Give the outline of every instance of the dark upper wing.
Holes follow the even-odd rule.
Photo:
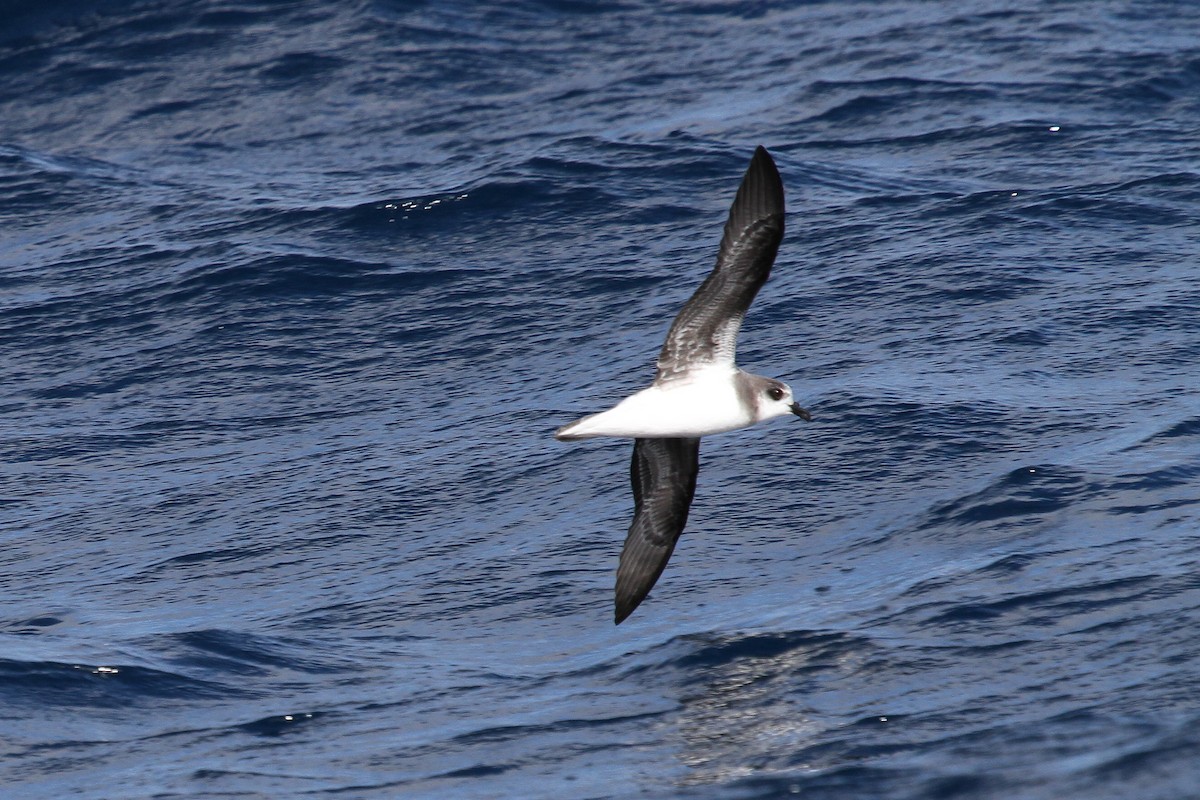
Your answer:
[[[618,625],[641,603],[660,576],[684,528],[694,493],[698,469],[699,438],[638,438],[635,443],[631,465],[631,480],[635,501],[634,517],[625,542],[617,572],[615,599],[615,621]]]
[[[711,363],[734,363],[737,335],[744,315],[768,276],[783,235],[784,225],[784,196],[781,178],[769,153],[760,145],[756,150],[731,207],[714,269],[675,318],[658,358],[656,381],[670,379],[696,365]]]

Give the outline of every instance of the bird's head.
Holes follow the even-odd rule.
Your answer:
[[[811,414],[795,401],[792,390],[788,385],[778,380],[754,376],[755,403],[760,421],[790,414],[797,416],[807,421],[811,421]]]

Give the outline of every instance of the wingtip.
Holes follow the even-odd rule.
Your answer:
[[[614,624],[619,625],[624,621],[631,616],[648,594],[648,590],[639,596],[618,590],[614,605]]]
[[[640,592],[637,588],[628,585],[628,575],[623,581],[619,575],[614,601],[614,624],[619,625],[630,616],[648,594],[649,587]]]
[[[648,595],[664,568],[674,547],[673,542],[664,555],[660,552],[656,553],[653,544],[643,539],[641,532],[637,533],[632,530],[622,550],[621,559],[618,567],[614,595],[614,621],[618,626],[634,612]]]
[[[785,204],[784,189],[781,176],[773,158],[763,145],[758,145],[743,177],[742,183],[730,211],[731,219],[741,213],[783,215]]]
[[[777,168],[772,155],[764,146],[760,144],[755,149],[752,159],[752,164],[765,162],[773,170],[777,172]]]

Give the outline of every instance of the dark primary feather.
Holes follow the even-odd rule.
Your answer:
[[[694,493],[698,469],[699,438],[638,438],[635,442],[631,464],[631,482],[635,500],[635,513],[625,542],[617,572],[615,599],[615,623],[620,624],[644,599],[661,574],[684,528]]]
[[[784,197],[782,181],[773,160],[765,148],[758,146],[731,207],[714,269],[675,318],[659,356],[655,380],[669,380],[697,364],[719,362],[734,363],[737,336],[744,315],[761,287],[767,279],[783,235],[784,225]]]

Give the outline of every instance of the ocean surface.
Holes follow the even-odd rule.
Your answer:
[[[1200,5],[1193,2],[918,2],[280,2],[0,2],[0,797],[21,799],[264,798],[889,798],[1188,798],[1200,783]],[[814,416],[706,438],[690,525],[653,595],[619,628],[612,624],[612,579],[632,509],[628,441],[555,442],[553,429],[645,386],[670,319],[711,267],[729,203],[756,144],[774,153],[788,193],[787,233],[774,270],[741,331],[741,366],[788,381]]]

